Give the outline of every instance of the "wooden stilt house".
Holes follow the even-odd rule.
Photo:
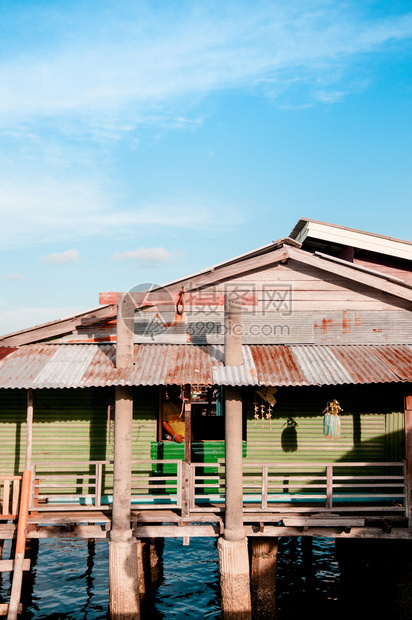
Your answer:
[[[116,386],[129,386],[133,392],[132,485],[131,504],[138,511],[172,510],[184,517],[225,513],[225,388],[241,386],[243,407],[242,432],[244,521],[286,526],[309,524],[320,515],[333,515],[334,523],[366,526],[388,517],[409,531],[412,454],[409,437],[412,411],[412,243],[302,218],[288,237],[152,291],[129,291],[134,304],[133,357],[131,368],[116,368],[117,293],[101,293],[99,307],[78,315],[0,337],[0,475],[17,477],[29,465],[35,471],[31,508],[40,511],[110,508],[113,501],[113,419]],[[242,365],[229,367],[224,360],[224,299],[238,295],[241,305]],[[180,386],[186,402],[186,442],[169,441],[162,425],[162,410],[171,385]]]

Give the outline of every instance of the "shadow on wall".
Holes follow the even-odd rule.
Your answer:
[[[298,423],[291,417],[289,417],[284,425],[285,427],[281,435],[281,444],[283,452],[296,452],[298,448],[297,429]]]

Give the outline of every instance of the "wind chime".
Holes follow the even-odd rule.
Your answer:
[[[269,422],[269,429],[272,430],[271,422],[272,416],[272,412],[273,408],[269,404],[266,410],[266,406],[262,401],[260,405],[256,400],[253,404],[254,404],[254,412],[255,426],[261,418],[261,427],[264,428],[264,423],[265,417]]]
[[[329,438],[334,439],[338,439],[340,436],[341,425],[340,421],[339,414],[343,410],[340,405],[338,401],[335,399],[328,402],[326,407],[323,412],[324,414],[324,435]]]
[[[257,400],[253,403],[254,407],[254,412],[255,426],[261,419],[261,427],[264,428],[264,423],[265,419],[269,421],[269,430],[272,430],[272,414],[273,408],[276,403],[276,399],[274,398],[274,394],[278,390],[275,388],[263,388],[262,390],[258,390],[257,393],[260,397],[260,405]]]

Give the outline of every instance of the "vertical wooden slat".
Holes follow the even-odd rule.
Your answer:
[[[268,466],[263,464],[262,469],[262,509],[267,509],[268,499]]]
[[[25,469],[28,470],[30,469],[32,455],[33,431],[33,391],[30,387],[27,392],[27,408],[26,431],[26,446]]]
[[[19,501],[20,483],[20,479],[13,479],[12,496],[12,512],[13,516],[18,514],[19,506]]]
[[[182,517],[189,517],[190,505],[190,463],[185,462],[181,463],[182,473]]]
[[[177,508],[182,508],[182,462],[178,460],[177,467]]]
[[[3,484],[3,500],[2,515],[6,515],[10,514],[9,510],[10,490],[10,480],[8,479],[4,479]]]
[[[191,463],[191,385],[186,385],[184,390],[184,394],[185,402],[184,400],[185,420],[185,436],[184,455],[184,459],[186,463]]]
[[[95,506],[97,507],[101,507],[101,503],[102,481],[102,470],[103,464],[101,463],[96,463],[95,466],[96,481],[95,482]]]
[[[31,473],[31,486],[30,490],[29,507],[29,511],[31,511],[32,510],[34,506],[35,488],[36,468],[35,464],[32,463],[30,467]]]
[[[185,422],[184,462],[182,468],[182,517],[189,517],[190,507],[190,474],[191,452],[191,385],[186,385],[184,389],[184,400]]]
[[[407,490],[407,467],[405,459],[403,462],[403,470],[402,468],[404,479],[404,502],[405,512],[405,516],[407,519],[409,514],[410,508],[410,499]]]
[[[189,510],[190,510],[194,509],[195,505],[195,465],[191,464],[190,471],[190,501]]]
[[[332,508],[333,500],[333,465],[329,463],[326,467],[327,486],[326,493],[326,508]]]
[[[404,408],[405,422],[405,450],[406,472],[406,505],[410,507],[412,487],[412,395],[407,395],[405,398]],[[412,527],[412,520],[411,511],[409,510],[407,515],[409,527]]]

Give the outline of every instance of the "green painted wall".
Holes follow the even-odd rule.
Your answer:
[[[37,470],[42,471],[79,472],[84,471],[84,467],[76,464],[75,461],[106,460],[113,460],[113,423],[108,420],[107,406],[114,402],[114,390],[110,388],[89,389],[77,390],[73,389],[57,390],[34,390],[33,457],[33,462],[44,464]],[[26,419],[27,391],[23,390],[0,390],[0,472],[4,474],[17,474],[23,472],[25,459]],[[133,459],[150,459],[150,443],[155,437],[155,415],[158,391],[154,388],[144,388],[135,392],[133,422]],[[108,467],[104,480],[106,487],[104,492],[111,493],[112,484],[111,467]],[[65,466],[49,465],[54,461],[66,462]],[[136,470],[151,470],[148,466],[135,466]],[[73,493],[73,488],[69,487],[66,492]],[[82,486],[80,478],[77,490]]]
[[[256,399],[254,391],[249,389],[245,395],[247,424],[247,454],[246,461],[253,462],[272,461],[397,461],[404,458],[404,425],[403,404],[400,388],[395,389],[391,386],[341,386],[337,388],[283,388],[276,393],[277,402],[273,409],[271,423],[265,418],[262,425],[261,419],[255,421],[253,403]],[[339,401],[343,409],[341,416],[341,434],[338,440],[326,438],[323,433],[323,412],[329,399],[334,398]]]
[[[397,461],[403,458],[404,440],[403,401],[400,386],[382,385],[378,386],[350,386],[335,388],[279,388],[271,424],[265,418],[262,429],[261,419],[256,424],[253,415],[254,390],[250,388],[244,391],[247,448],[244,462],[307,461]],[[42,469],[80,473],[80,467],[73,462],[80,460],[113,460],[113,442],[112,423],[108,420],[107,409],[109,404],[114,402],[114,388],[90,389],[77,390],[34,390],[33,461],[45,463]],[[26,404],[27,394],[25,390],[0,390],[0,472],[4,474],[20,474],[24,467],[26,427]],[[133,459],[151,460],[151,443],[156,441],[156,412],[158,400],[158,388],[141,388],[134,391]],[[323,437],[322,412],[330,398],[337,398],[344,409],[341,415],[342,428],[340,440],[333,440]],[[105,492],[110,495],[112,489],[112,475],[109,466],[104,476]],[[151,465],[135,465],[133,473],[153,471]],[[48,465],[54,461],[68,461],[66,465],[58,467]],[[87,488],[79,478],[76,490]],[[292,418],[296,424],[295,429],[286,424]]]

